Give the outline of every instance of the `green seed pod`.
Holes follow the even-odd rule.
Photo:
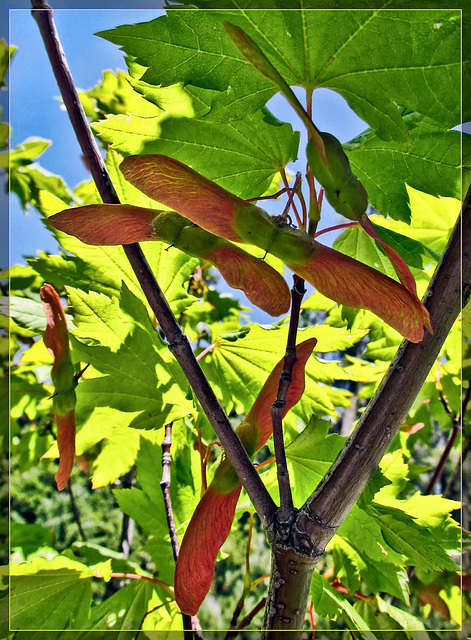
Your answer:
[[[53,379],[56,394],[60,394],[70,390],[73,386],[74,376],[74,367],[70,358],[57,361],[54,372]]]
[[[280,225],[263,210],[250,203],[243,203],[235,212],[233,224],[237,232],[245,242],[256,245],[266,251],[270,251],[275,237],[279,231]]]
[[[170,244],[177,244],[178,241],[183,230],[189,223],[187,219],[172,211],[158,211],[153,219],[151,224],[152,228],[152,234],[157,238],[162,239]]]
[[[352,174],[344,188],[340,193],[339,198],[340,208],[338,211],[348,218],[354,220],[361,216],[366,212],[368,205],[368,195],[362,183],[356,176]]]
[[[75,409],[76,402],[76,397],[75,390],[71,389],[67,391],[57,392],[53,399],[53,403],[54,413],[60,416],[64,416],[68,414]]]
[[[279,228],[278,233],[274,236],[272,244],[269,252],[276,256],[286,263],[305,262],[312,258],[313,252],[313,240],[307,233],[301,230],[293,228],[285,224],[279,224]]]
[[[349,219],[356,220],[364,214],[368,205],[368,196],[366,191],[361,182],[352,174],[340,191],[335,191],[325,190],[325,196],[334,209],[339,213]]]
[[[258,45],[254,42],[252,38],[239,27],[228,22],[224,22],[223,26],[230,38],[239,51],[255,68],[259,73],[268,79],[273,83],[284,93],[291,92],[289,85],[271,63]]]
[[[340,142],[332,135],[323,131],[320,134],[324,143],[327,164],[324,163],[311,139],[309,140],[306,150],[307,157],[310,169],[314,176],[323,187],[325,191],[339,191],[352,174],[350,164]]]
[[[191,255],[198,256],[203,256],[207,253],[214,250],[223,245],[227,245],[228,242],[218,237],[193,224],[189,224],[186,220],[186,224],[183,228],[177,242],[174,243],[179,249]]]

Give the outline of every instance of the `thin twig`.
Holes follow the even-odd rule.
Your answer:
[[[242,620],[238,626],[236,630],[240,630],[246,627],[251,623],[253,619],[265,606],[267,598],[263,597],[259,602]]]
[[[162,450],[162,478],[160,485],[163,495],[167,522],[170,538],[174,560],[177,561],[179,552],[179,546],[172,506],[170,493],[171,471],[171,456],[170,452],[171,446],[171,441],[172,423],[165,424],[165,436],[161,446]]]
[[[357,227],[361,225],[357,222],[353,222],[349,223],[345,223],[329,227],[321,230],[315,233],[314,237],[316,238],[326,233],[340,229],[353,227],[357,226]]]
[[[443,387],[441,383],[440,377],[440,373],[441,363],[437,362],[437,368],[435,378],[436,386],[439,396],[440,401],[445,411],[454,424],[458,420],[459,422],[459,415],[457,419],[457,417],[450,406],[447,398],[444,393]]]
[[[315,640],[316,632],[316,626],[314,614],[314,606],[311,600],[309,607],[309,614],[312,627],[312,640]]]
[[[441,477],[452,448],[461,430],[459,424],[454,424],[453,428],[451,432],[446,445],[444,449],[430,481],[425,490],[425,495],[429,495],[433,493],[435,486]]]
[[[119,547],[125,558],[128,558],[130,554],[132,541],[135,529],[135,525],[134,520],[127,515],[123,513],[121,529],[120,543]],[[136,468],[133,466],[128,474],[122,479],[122,488],[131,488],[135,483]]]
[[[249,527],[246,547],[245,562],[246,567],[245,570],[243,590],[234,610],[230,624],[230,629],[227,633],[224,640],[227,640],[232,637],[230,630],[234,630],[237,626],[238,620],[244,606],[246,598],[251,589],[250,572],[250,549],[251,545],[254,521],[254,513],[250,511],[249,518]]]
[[[71,508],[73,516],[78,528],[79,533],[83,541],[86,543],[87,539],[82,526],[80,515],[78,508],[76,504],[75,499],[72,488],[71,480],[70,477],[66,485],[67,491],[69,495],[70,499]]]
[[[435,468],[433,475],[426,488],[425,495],[429,495],[433,493],[435,486],[441,477],[443,473],[446,463],[449,457],[453,446],[461,430],[461,419],[459,414],[457,415],[453,412],[443,391],[443,387],[440,380],[440,363],[438,363],[436,375],[436,386],[442,406],[452,422],[452,430],[450,434],[446,445]]]
[[[471,450],[471,436],[468,436],[465,441],[462,451],[461,456],[457,463],[453,472],[449,480],[443,495],[444,497],[448,498],[452,495],[454,488],[456,482],[460,476],[463,464],[468,455]]]
[[[286,351],[276,400],[270,408],[273,424],[273,435],[280,499],[280,507],[278,514],[279,522],[287,522],[292,514],[293,510],[293,503],[284,444],[282,420],[283,412],[286,402],[286,398],[292,379],[292,373],[296,358],[296,338],[300,312],[301,302],[305,292],[303,279],[295,275],[293,279],[293,287],[291,291],[291,311],[287,342]]]
[[[162,479],[160,484],[163,494],[166,516],[173,554],[176,563],[179,553],[179,546],[170,494],[171,472],[171,453],[170,455],[171,443],[172,423],[165,424],[165,435],[161,446],[162,450]],[[184,634],[185,640],[191,640],[196,637],[200,627],[196,616],[191,616],[182,612]]]
[[[266,200],[275,199],[277,198],[289,190],[289,189],[285,187],[283,188],[277,192],[271,195],[264,196],[260,196],[253,198],[246,199],[246,202],[254,202],[262,200]]]
[[[167,340],[171,351],[179,363],[204,411],[217,434],[231,463],[248,494],[261,519],[263,526],[267,527],[273,519],[276,506],[255,469],[196,360],[187,337],[182,333],[170,308],[138,244],[122,246],[126,255]],[[119,204],[119,199],[105,167],[80,101],[58,37],[50,7],[44,0],[32,0],[33,16],[37,23],[54,73],[78,141],[103,202],[110,204]]]

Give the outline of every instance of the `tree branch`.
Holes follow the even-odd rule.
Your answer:
[[[277,513],[277,517],[280,522],[287,522],[293,515],[293,503],[285,451],[282,421],[282,416],[286,401],[287,393],[291,384],[293,367],[296,361],[296,340],[301,304],[305,292],[304,285],[304,280],[294,274],[293,279],[293,287],[291,291],[291,311],[286,351],[276,399],[270,409],[273,423],[273,435],[277,472],[278,483],[280,495],[280,508]]]
[[[267,526],[272,520],[276,507],[224,412],[218,402],[214,393],[196,360],[187,337],[182,333],[154,276],[138,244],[123,246],[126,255],[169,344],[170,349],[182,368],[195,394],[224,448],[225,452],[259,515],[263,525]],[[44,0],[32,0],[33,16],[37,23],[57,82],[77,138],[103,202],[110,204],[120,203],[118,197],[105,167],[78,96],[67,62],[58,37],[50,7]]]
[[[461,309],[469,299],[471,288],[471,187],[463,204],[462,213],[456,224],[446,249],[425,294],[425,303],[429,311],[434,334],[427,334],[419,344],[403,341],[380,386],[360,419],[354,432],[319,486],[303,506],[298,515],[295,527],[305,533],[300,544],[311,557],[321,555],[325,546],[334,534],[363,490],[404,420],[440,351],[442,345]],[[462,290],[459,284],[462,276]]]

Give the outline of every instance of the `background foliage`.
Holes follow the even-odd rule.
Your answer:
[[[144,297],[120,247],[93,247],[53,230],[62,250],[58,255],[43,253],[10,270],[10,334],[0,336],[4,388],[9,352],[11,357],[11,626],[19,640],[31,628],[59,637],[80,630],[79,639],[100,630],[130,637],[181,628],[181,618],[171,595],[174,568],[160,487],[163,425],[173,421],[172,497],[178,534],[182,535],[201,494],[201,450],[216,438],[156,327]],[[282,170],[303,151],[292,124],[278,121],[264,106],[276,90],[236,52],[220,26],[224,19],[244,27],[290,83],[308,90],[324,87],[338,91],[371,128],[344,146],[353,168],[368,189],[375,222],[411,268],[421,293],[425,290],[459,212],[461,192],[469,184],[469,136],[463,136],[464,169],[460,172],[460,134],[450,129],[460,123],[460,14],[457,10],[335,12],[319,11],[230,10],[199,12],[174,10],[151,22],[124,26],[99,34],[124,49],[129,73],[106,71],[95,89],[81,94],[83,106],[106,153],[106,164],[122,202],[158,207],[123,179],[117,168],[124,154],[159,153],[173,156],[244,199],[277,191]],[[368,639],[387,629],[411,639],[421,630],[432,639],[443,630],[458,629],[471,607],[460,591],[459,482],[451,483],[459,457],[460,437],[431,496],[426,488],[461,407],[460,385],[462,337],[460,321],[454,327],[406,421],[370,483],[329,546],[310,587],[318,630],[361,630]],[[369,312],[342,308],[316,292],[303,302],[301,340],[315,335],[319,343],[308,365],[306,393],[285,421],[295,505],[301,505],[326,472],[378,384],[400,342],[400,335]],[[199,354],[211,345],[200,362],[227,414],[236,425],[250,408],[266,376],[284,352],[287,332],[286,318],[264,327],[250,322],[249,310],[218,290],[216,273],[178,250],[153,241],[142,246],[175,315]],[[66,304],[75,368],[91,364],[77,388],[77,462],[68,492],[57,493],[52,480],[57,465],[50,376],[51,359],[41,339],[46,323],[38,291],[45,280],[57,288]],[[10,186],[25,208],[33,206],[43,220],[71,205],[100,202],[92,181],[70,186],[36,162],[49,144],[46,140],[28,140],[0,156],[1,167],[10,172]],[[234,522],[234,530],[220,555],[214,585],[199,615],[203,628],[227,628],[242,587],[250,505],[243,493]],[[377,246],[357,228],[346,229],[333,246],[393,277],[391,266]],[[250,557],[252,581],[266,573],[269,552],[256,517]],[[266,582],[260,581],[246,599],[246,612],[261,599]],[[260,469],[272,493],[277,491],[274,467],[268,464]],[[464,342],[463,376],[465,391],[469,380],[469,342]],[[216,445],[209,454],[209,480],[219,459]],[[8,47],[0,50],[0,80],[5,75]],[[259,455],[259,463],[272,455],[271,441]],[[127,579],[120,574],[138,574],[158,581]],[[9,129],[2,124],[0,145],[5,148]],[[463,438],[469,443],[469,418],[464,416]],[[3,615],[2,637],[9,637],[7,614]],[[6,610],[8,583],[4,581],[1,601]],[[5,454],[8,438],[5,430],[1,443]],[[468,309],[461,320],[469,328]],[[6,512],[0,526],[6,535]]]

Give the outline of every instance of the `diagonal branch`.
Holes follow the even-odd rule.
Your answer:
[[[212,389],[197,362],[187,338],[181,331],[155,278],[138,244],[122,246],[139,282],[169,344],[170,349],[182,368],[195,394],[224,448],[225,452],[256,509],[264,526],[268,525],[272,520],[276,507],[218,401]],[[103,162],[78,96],[55,26],[51,9],[45,0],[31,0],[33,9],[32,14],[38,25],[57,82],[77,138],[103,202],[110,204],[120,203],[118,197]]]
[[[297,519],[297,526],[306,532],[310,539],[306,549],[313,555],[319,555],[360,495],[404,420],[440,351],[442,345],[461,309],[465,305],[471,295],[471,187],[463,204],[462,213],[457,222],[441,261],[436,270],[425,295],[426,305],[429,311],[434,334],[427,334],[419,344],[403,341],[380,386],[364,412],[354,432],[319,486],[302,507]],[[459,285],[462,277],[462,289]]]

